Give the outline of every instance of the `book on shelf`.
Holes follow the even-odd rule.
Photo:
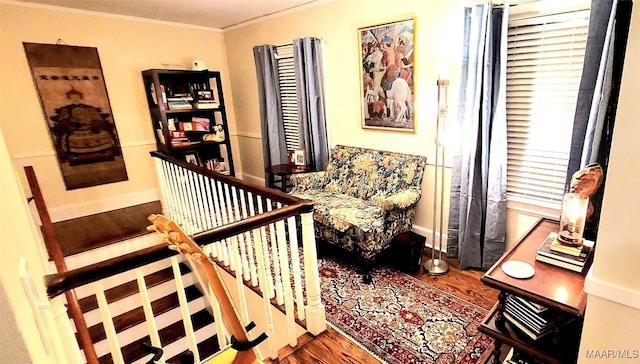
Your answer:
[[[206,161],[205,163],[205,167],[210,170],[215,171],[222,174],[229,175],[230,175],[230,171],[225,161],[221,159],[216,158],[212,158],[212,159]]]
[[[194,103],[194,105],[196,108],[197,109],[215,109],[219,108],[219,104],[216,102],[208,102],[198,101]]]
[[[166,144],[165,138],[163,133],[162,129],[155,129],[158,137],[159,142],[162,144]]]
[[[548,308],[544,306],[527,300],[519,296],[513,295],[509,296],[516,300],[523,305],[530,311],[537,314],[541,314],[542,313],[548,311]]]
[[[569,254],[552,250],[553,243],[557,241],[557,233],[551,232],[538,249],[536,256],[536,260],[580,273],[584,273],[588,268],[593,257],[594,252],[593,243],[592,241],[586,240],[578,255]]]
[[[515,330],[524,334],[532,340],[536,341],[546,336],[554,330],[548,330],[544,332],[539,334],[531,330],[523,324],[508,312],[504,311],[503,314],[505,319]]]
[[[590,267],[593,255],[594,254],[590,254],[586,264],[582,266],[576,265],[562,261],[556,260],[556,259],[544,256],[537,256],[536,259],[541,262],[556,266],[562,268],[579,273],[583,275],[587,272]]]
[[[504,311],[508,313],[522,325],[532,332],[537,335],[541,335],[554,328],[556,324],[554,320],[546,314],[537,314],[531,311],[526,307],[520,304],[519,300],[516,300],[515,296],[509,295],[506,300]]]
[[[190,110],[193,108],[192,107],[191,103],[187,100],[183,98],[173,101],[168,101],[167,103],[170,110]]]
[[[167,126],[168,130],[176,130],[176,121],[178,121],[174,118],[168,118],[167,121]]]

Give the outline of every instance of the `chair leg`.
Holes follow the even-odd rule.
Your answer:
[[[375,266],[376,262],[375,260],[371,260],[359,259],[361,263],[357,265],[360,267],[363,279],[363,283],[368,284],[374,283],[373,282],[373,278],[371,274],[371,272]]]

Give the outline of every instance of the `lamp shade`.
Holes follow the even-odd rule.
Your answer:
[[[559,242],[566,245],[575,246],[582,246],[583,240],[583,236],[589,199],[587,196],[579,193],[568,193],[564,195],[563,200],[560,223],[560,230],[558,236]]]

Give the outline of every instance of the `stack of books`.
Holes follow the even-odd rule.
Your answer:
[[[504,312],[503,313],[506,321],[510,323],[516,330],[523,333],[532,340],[536,341],[552,332],[556,325],[551,316],[552,313],[545,307],[526,300],[521,297],[513,295],[508,295],[506,299]]]
[[[168,106],[170,110],[190,110],[193,108],[191,104],[187,98],[183,97],[178,97],[180,98],[169,98],[168,101]]]
[[[191,146],[191,143],[184,132],[185,131],[172,131],[170,132],[171,138],[171,146],[175,148]]]
[[[561,244],[557,239],[557,233],[552,231],[537,250],[536,260],[576,272],[585,274],[589,267],[593,258],[594,249],[593,248],[594,242],[585,239],[583,247],[574,247]]]
[[[216,109],[220,106],[219,105],[218,103],[212,100],[200,100],[196,101],[195,105],[197,109]]]

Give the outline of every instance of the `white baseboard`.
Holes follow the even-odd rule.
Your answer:
[[[607,282],[601,281],[593,277],[593,265],[589,270],[584,283],[584,290],[586,294],[597,296],[604,299],[640,310],[640,292],[628,288],[615,286]]]
[[[57,222],[117,209],[159,200],[159,191],[156,189],[150,189],[132,193],[115,196],[98,200],[87,201],[82,203],[67,205],[49,209],[49,214],[52,222]]]
[[[243,173],[242,176],[242,180],[252,183],[257,184],[263,186],[265,186],[265,181],[264,177],[258,177],[247,173]]]
[[[413,224],[412,230],[417,233],[421,235],[426,237],[426,246],[433,249],[434,241],[434,237],[432,236],[433,230],[419,225]],[[442,234],[442,245],[440,250],[444,253],[448,252],[447,251],[447,234]],[[435,236],[436,250],[438,249],[439,239],[439,234],[436,232]]]

